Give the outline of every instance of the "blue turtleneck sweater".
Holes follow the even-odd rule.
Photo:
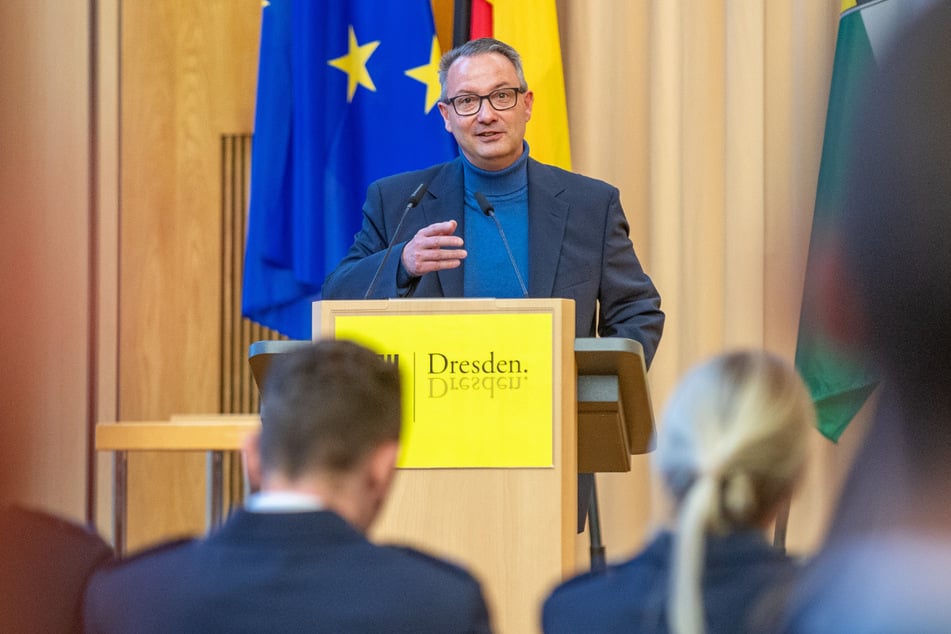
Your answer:
[[[475,192],[482,192],[495,208],[495,214],[504,231],[524,284],[528,285],[528,199],[527,178],[528,144],[523,142],[523,152],[513,165],[499,171],[486,171],[475,166],[463,156],[465,197],[464,202],[464,242],[468,254],[464,262],[464,297],[522,297],[523,293],[498,230],[493,220],[482,212],[474,197]]]

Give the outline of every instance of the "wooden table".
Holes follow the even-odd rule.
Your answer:
[[[223,476],[222,467],[225,452],[241,451],[243,441],[248,434],[260,428],[260,416],[241,414],[236,415],[209,414],[205,415],[176,415],[167,421],[147,421],[104,423],[96,425],[96,451],[115,451],[115,463],[113,505],[113,527],[116,552],[120,554],[125,551],[127,500],[127,451],[201,451],[208,454],[209,481],[208,490],[208,521],[210,526],[217,526],[223,520]]]

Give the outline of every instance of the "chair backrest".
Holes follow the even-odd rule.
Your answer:
[[[41,511],[12,506],[0,509],[0,632],[80,632],[82,625],[81,607],[85,585],[95,568],[111,559],[114,551],[99,535],[83,526]]]

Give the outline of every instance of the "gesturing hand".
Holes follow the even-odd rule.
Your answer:
[[[446,222],[435,223],[421,229],[415,235],[403,248],[401,259],[405,269],[412,277],[419,277],[430,272],[455,268],[461,265],[461,261],[467,256],[466,250],[462,249],[463,241],[461,237],[452,235],[457,227],[457,223],[454,219]]]

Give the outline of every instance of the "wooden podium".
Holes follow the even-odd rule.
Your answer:
[[[379,352],[389,351],[395,342],[381,341],[379,319],[411,320],[426,337],[438,332],[449,339],[482,340],[485,349],[505,357],[519,356],[494,338],[491,321],[501,316],[539,315],[551,325],[546,342],[550,363],[550,403],[539,404],[552,412],[544,432],[550,435],[551,452],[543,466],[401,468],[388,501],[371,535],[378,541],[411,545],[465,565],[482,581],[496,631],[519,633],[538,631],[541,601],[554,584],[576,570],[575,559],[577,468],[573,302],[565,300],[394,300],[326,301],[315,303],[314,334],[327,338],[343,336],[360,341]],[[467,332],[450,332],[457,317]],[[484,325],[471,332],[471,320]],[[427,386],[416,381],[416,388],[425,392]],[[404,421],[413,418],[413,412],[405,412]],[[372,332],[363,331],[362,320]],[[445,350],[439,343],[432,347]]]
[[[451,353],[435,352],[462,340],[462,359],[455,367],[476,372],[459,376],[470,381],[456,386],[461,390],[480,386],[471,379],[490,381],[483,372],[494,367],[473,368],[486,359],[519,358],[518,347],[544,338],[547,376],[531,375],[531,380],[547,382],[549,403],[537,402],[538,409],[546,411],[545,425],[536,427],[547,451],[543,463],[520,464],[517,455],[505,466],[473,463],[454,465],[426,464],[404,467],[400,470],[385,509],[373,529],[374,540],[407,544],[463,564],[481,578],[497,632],[539,632],[541,602],[554,585],[576,571],[577,475],[579,471],[578,378],[575,350],[573,301],[561,299],[414,299],[404,300],[323,301],[314,304],[314,335],[326,338],[347,337],[385,354],[403,345],[399,361],[402,366],[412,354],[411,405],[403,418],[412,418],[426,408],[420,399],[440,398],[444,391],[425,388],[434,370],[446,368]],[[631,454],[649,450],[653,422],[638,343],[614,339],[606,352],[585,344],[579,354],[593,379],[583,383],[582,418],[593,439],[585,442],[585,471],[629,471]],[[479,407],[462,405],[457,416],[441,416],[440,425],[479,426],[507,414],[506,407],[489,412],[475,422],[467,411]],[[407,353],[405,346],[414,329],[438,342]],[[489,433],[488,438],[470,437],[501,452],[513,449]],[[400,325],[388,335],[388,319]],[[520,325],[520,316],[526,316],[528,329]],[[267,363],[265,354],[256,363]],[[519,367],[528,376],[528,367]]]

